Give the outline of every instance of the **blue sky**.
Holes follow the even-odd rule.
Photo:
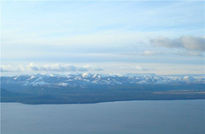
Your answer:
[[[53,70],[64,73],[71,72],[86,71],[104,73],[155,73],[164,74],[187,73],[205,73],[204,64],[205,38],[204,32],[205,10],[205,4],[203,1],[181,0],[169,1],[171,0],[156,1],[146,0],[133,0],[129,1],[119,0],[108,1],[104,0],[94,1],[96,0],[60,1],[54,1],[32,0],[26,1],[10,0],[1,2],[1,36],[1,68],[3,73],[14,72],[38,73],[46,70],[52,72]],[[87,68],[85,69],[68,69],[65,71],[61,71],[62,68],[69,68],[73,66],[77,68]],[[38,68],[37,71],[32,68]]]

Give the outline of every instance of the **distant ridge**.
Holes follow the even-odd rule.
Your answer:
[[[1,76],[1,102],[18,102],[32,104],[60,104],[83,103],[91,103],[104,102],[115,101],[138,100],[161,100],[190,99],[205,99],[205,79],[203,75],[169,75],[143,74],[112,75],[97,74],[85,73],[80,74],[60,75],[43,75],[39,74],[33,75],[6,76]]]

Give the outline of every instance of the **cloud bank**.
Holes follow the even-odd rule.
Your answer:
[[[9,65],[1,65],[0,68],[1,72],[80,72],[97,71],[103,71],[103,69],[102,68],[92,67],[88,65],[82,66],[77,66],[66,64],[46,64],[42,65],[30,63],[31,64],[25,65],[19,65],[15,66]]]

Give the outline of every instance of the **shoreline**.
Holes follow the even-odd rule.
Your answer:
[[[78,103],[79,102],[73,103],[28,103],[24,102],[12,101],[0,101],[0,104],[5,103],[16,103],[28,105],[58,105],[73,104],[99,104],[106,103],[121,102],[125,102],[140,101],[144,101],[142,102],[149,101],[190,101],[201,100],[205,100],[205,97],[204,99],[202,98],[195,98],[191,99],[138,99],[128,100],[124,100],[108,101],[92,102],[86,103],[88,102],[84,102]]]

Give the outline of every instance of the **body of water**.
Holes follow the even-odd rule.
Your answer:
[[[178,100],[176,101],[137,101],[115,102],[92,104],[74,104],[52,105],[30,105],[15,103],[1,103],[1,134],[205,134],[205,100]]]

